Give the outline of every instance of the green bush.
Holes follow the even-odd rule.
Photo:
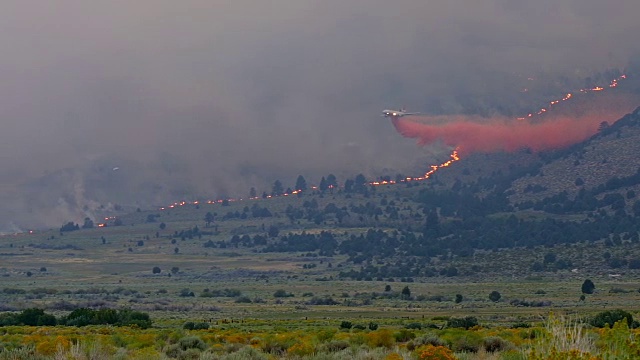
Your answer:
[[[474,332],[467,332],[462,335],[452,340],[451,349],[456,352],[465,352],[476,353],[480,348],[483,344],[483,340],[479,335]]]
[[[529,328],[532,326],[529,323],[520,321],[513,324],[511,326],[512,329],[521,328]]]
[[[205,350],[207,347],[206,343],[203,340],[196,336],[189,336],[181,338],[178,342],[178,344],[181,350],[194,349]]]
[[[353,325],[351,322],[347,321],[342,321],[340,325],[340,328],[343,329],[350,329],[354,326]]]
[[[17,319],[20,324],[31,326],[56,325],[55,317],[49,314],[45,314],[44,310],[35,308],[24,309],[20,314],[17,315]]]
[[[622,320],[626,320],[628,326],[631,327],[634,325],[633,317],[630,313],[623,310],[618,309],[616,310],[606,311],[599,313],[589,321],[590,325],[595,327],[602,328],[606,326],[612,327],[617,322]]]
[[[204,322],[194,323],[194,330],[204,330],[209,329],[210,326],[209,323]]]
[[[336,352],[341,351],[348,348],[350,344],[346,341],[342,340],[335,340],[326,343],[322,345],[322,350],[326,352]]]
[[[415,338],[416,337],[415,333],[407,329],[400,329],[398,332],[394,333],[394,337],[397,343],[398,342],[406,342]]]
[[[287,293],[284,289],[279,289],[274,292],[273,296],[277,298],[291,297],[295,296],[291,293]]]
[[[447,321],[446,326],[448,328],[461,328],[468,329],[479,324],[477,318],[470,316],[467,317],[463,318],[451,318]]]
[[[514,349],[514,345],[511,343],[499,337],[493,336],[483,339],[483,347],[486,352],[494,353],[495,352],[501,352],[509,350]]]

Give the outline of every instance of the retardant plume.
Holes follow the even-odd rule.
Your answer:
[[[458,148],[461,155],[477,152],[493,152],[504,151],[511,152],[527,148],[535,152],[561,148],[583,141],[597,132],[603,121],[614,122],[633,109],[630,101],[620,98],[615,101],[616,105],[612,105],[611,99],[599,98],[595,107],[600,106],[600,110],[595,110],[573,116],[565,113],[530,121],[497,116],[490,118],[484,118],[477,116],[456,115],[448,116],[408,116],[400,118],[393,118],[392,123],[399,133],[405,137],[417,139],[420,145],[429,145],[439,141],[449,146]],[[606,100],[609,105],[605,107]]]

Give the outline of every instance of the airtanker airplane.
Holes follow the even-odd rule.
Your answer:
[[[413,115],[417,115],[421,113],[417,112],[407,112],[404,108],[400,110],[394,110],[386,109],[382,111],[382,115],[380,115],[384,117],[399,118],[404,116]]]

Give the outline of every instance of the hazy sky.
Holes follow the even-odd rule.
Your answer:
[[[406,106],[415,111],[450,113],[469,111],[469,105],[493,108],[521,88],[514,80],[532,75],[576,79],[607,69],[624,67],[640,53],[639,0],[456,0],[226,1],[204,0],[71,1],[4,0],[0,17],[0,107],[2,111],[0,137],[0,198],[15,198],[16,185],[30,183],[32,192],[62,183],[90,194],[94,182],[134,189],[142,184],[159,184],[165,199],[174,187],[203,194],[245,193],[250,186],[264,187],[278,177],[291,184],[299,173],[314,177],[328,173],[377,175],[385,169],[409,172],[439,151],[416,147],[412,140],[402,138],[379,114],[382,108]],[[33,180],[67,168],[75,175],[59,179],[56,184]],[[64,186],[41,200],[51,206],[66,202]],[[101,183],[98,164],[121,167],[117,180],[112,173]],[[9,217],[33,210],[23,204],[18,211],[4,204],[0,214]]]

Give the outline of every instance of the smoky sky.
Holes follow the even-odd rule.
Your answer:
[[[639,53],[640,1],[555,0],[401,1],[218,1],[206,0],[71,1],[5,0],[0,13],[0,107],[2,111],[0,137],[0,195],[4,200],[0,215],[17,225],[43,213],[33,207],[52,208],[51,223],[73,215],[58,205],[87,207],[96,186],[103,190],[99,203],[109,201],[107,187],[116,200],[155,204],[183,194],[245,194],[250,186],[266,189],[277,177],[291,184],[298,174],[307,175],[310,183],[323,174],[376,176],[385,171],[420,173],[419,165],[439,156],[437,149],[416,147],[414,141],[399,136],[389,122],[379,116],[381,109],[408,106],[411,110],[447,114],[499,111],[515,97],[528,77],[546,80],[560,91],[555,78],[572,84],[605,69],[624,69]],[[533,108],[543,96],[530,95]],[[105,171],[119,166],[117,174]]]

